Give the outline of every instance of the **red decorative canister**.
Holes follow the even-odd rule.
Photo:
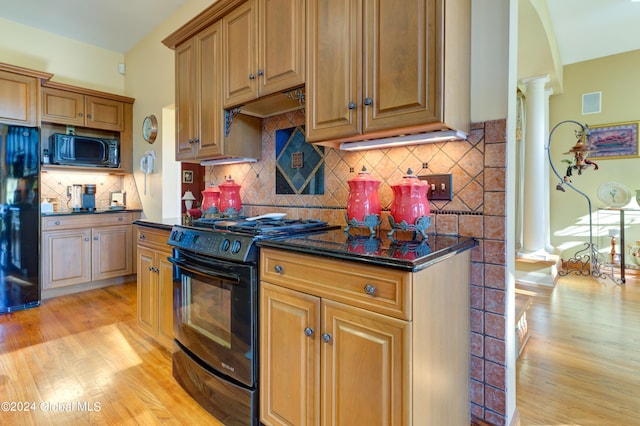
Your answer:
[[[203,199],[202,202],[202,210],[206,213],[210,208],[214,207],[218,207],[219,203],[220,195],[220,189],[215,186],[210,186],[202,192]]]
[[[235,181],[229,177],[226,181],[219,186],[220,193],[219,204],[219,209],[223,214],[230,208],[234,208],[237,214],[242,207],[240,195],[240,190],[241,186],[235,183]]]
[[[394,197],[390,210],[390,213],[396,223],[404,221],[409,225],[414,225],[417,219],[430,215],[430,209],[427,195],[429,187],[427,182],[421,180],[416,176],[412,174],[412,170],[408,169],[407,174],[403,178],[399,184],[391,185]]]
[[[365,217],[372,215],[380,215],[381,209],[378,193],[378,189],[380,185],[380,181],[374,178],[367,172],[364,166],[361,172],[355,177],[349,180],[348,183],[350,190],[347,206],[347,219],[350,221],[354,219],[359,222],[364,222]]]

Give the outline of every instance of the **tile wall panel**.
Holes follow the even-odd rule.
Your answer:
[[[275,195],[275,130],[304,124],[304,115],[300,110],[263,120],[263,153],[260,163],[207,168],[205,181],[219,185],[229,174],[242,186],[241,193],[246,215],[254,215],[275,211],[285,212],[291,217],[316,218],[344,226],[347,200],[349,194],[347,181],[356,176],[364,165],[370,173],[381,181],[379,195],[383,211],[382,229],[388,229],[388,210],[393,200],[391,185],[397,183],[410,168],[418,175],[452,173],[454,200],[431,202],[434,230],[439,233],[468,235],[476,238],[479,244],[471,253],[471,369],[470,395],[472,415],[499,425],[504,425],[506,420],[505,395],[505,334],[514,331],[505,321],[506,291],[506,200],[505,196],[507,147],[506,140],[506,119],[473,124],[467,141],[429,144],[410,147],[347,153],[332,149],[325,149],[325,194],[310,196]]]

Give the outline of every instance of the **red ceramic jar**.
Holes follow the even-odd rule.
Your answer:
[[[218,207],[219,203],[220,195],[220,189],[215,186],[210,186],[202,192],[203,199],[202,204],[202,210],[206,213],[208,209],[214,207]]]
[[[347,206],[347,219],[350,221],[354,219],[362,223],[367,215],[380,215],[381,209],[378,193],[378,189],[381,182],[374,178],[367,172],[364,166],[361,172],[352,179],[348,180],[350,191]]]
[[[399,184],[391,185],[394,197],[390,210],[390,213],[396,223],[404,221],[409,225],[414,225],[418,218],[430,215],[430,209],[427,195],[429,187],[427,182],[420,179],[412,174],[412,170],[410,168]]]
[[[219,204],[219,210],[223,213],[229,208],[235,208],[236,212],[239,212],[242,206],[241,201],[240,194],[240,190],[241,186],[235,183],[235,181],[229,177],[226,181],[219,186],[220,193]]]

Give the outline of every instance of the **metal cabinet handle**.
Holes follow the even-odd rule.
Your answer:
[[[146,236],[144,234],[140,234],[139,237],[140,240],[145,240]]]
[[[255,78],[255,76],[252,72],[250,75],[249,73],[249,78],[250,80],[254,80]]]
[[[257,72],[258,77],[259,76],[263,76],[264,74],[263,70],[259,69]]]
[[[376,289],[376,288],[374,285],[370,284],[366,284],[364,287],[364,292],[369,295],[373,295],[375,293]]]
[[[118,221],[122,222],[124,220],[121,216],[120,218],[119,216]]]
[[[349,102],[348,107],[349,110],[353,110],[356,109],[356,104],[353,102]]]
[[[55,224],[56,225],[60,225],[60,221],[55,221],[54,225]]]
[[[91,115],[89,114],[87,114],[87,118],[91,118]]]
[[[309,327],[306,327],[304,330],[304,334],[309,337],[313,335],[314,331],[314,329]]]
[[[368,106],[372,104],[373,102],[371,98],[367,97],[368,98],[365,98],[363,103]]]
[[[331,341],[331,335],[327,333],[323,333],[321,337],[322,337],[323,342],[327,343]]]
[[[93,240],[98,241],[99,239],[97,236],[93,238]]]
[[[87,237],[83,240],[88,241],[89,241],[89,238]]]
[[[78,117],[83,117],[83,113],[78,113]]]
[[[276,273],[281,274],[284,270],[284,268],[283,267],[279,265],[275,265],[274,270]]]

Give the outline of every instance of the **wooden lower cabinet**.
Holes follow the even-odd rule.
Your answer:
[[[127,213],[120,215],[113,214],[106,215],[48,216],[42,218],[42,285],[44,290],[95,282],[133,274],[132,216]]]
[[[469,295],[470,259],[468,251],[449,257],[420,272],[414,273],[317,256],[264,248],[261,252],[260,337],[260,399],[261,422],[265,425],[393,425],[470,424],[469,387]]]
[[[169,350],[173,348],[173,274],[172,265],[167,258],[172,254],[170,248],[166,243],[169,236],[169,231],[146,227],[137,226],[137,317],[139,327]]]

